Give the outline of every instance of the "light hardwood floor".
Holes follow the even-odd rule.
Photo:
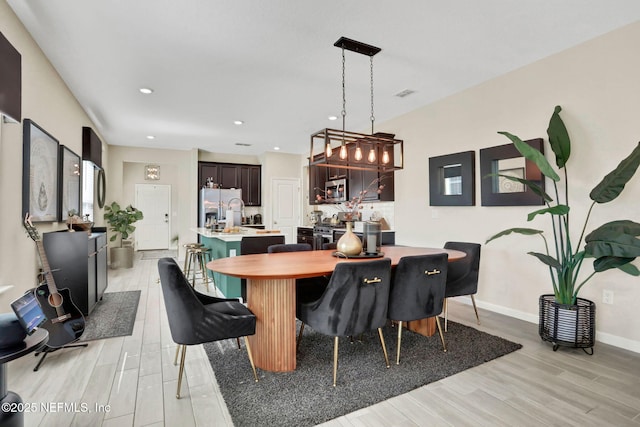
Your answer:
[[[326,427],[388,426],[531,426],[549,425],[592,426],[640,426],[640,354],[597,343],[593,357],[580,350],[562,348],[555,352],[538,338],[536,325],[482,310],[480,314],[482,324],[479,329],[524,344],[521,350],[405,394],[325,423]],[[69,349],[50,354],[38,372],[31,371],[38,359],[29,355],[8,364],[8,388],[20,394],[24,402],[38,405],[37,411],[25,414],[25,426],[233,426],[215,380],[214,374],[201,346],[189,346],[181,400],[176,400],[177,367],[173,365],[175,346],[170,337],[157,271],[157,260],[141,260],[139,254],[134,269],[110,270],[108,292],[140,289],[142,293],[132,336],[92,341],[87,349]],[[450,318],[463,324],[476,325],[471,306],[453,301],[450,305]],[[78,406],[77,412],[57,405],[74,403]],[[43,410],[39,403],[48,403],[50,411]],[[83,403],[89,411],[83,412]]]

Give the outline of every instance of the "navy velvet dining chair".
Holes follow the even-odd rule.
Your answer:
[[[299,319],[300,308],[301,304],[312,301],[314,301],[321,297],[325,290],[329,280],[327,277],[321,276],[317,277],[296,279],[296,315]],[[307,243],[297,243],[293,244],[279,244],[268,246],[268,253],[296,252],[301,251],[311,251],[312,249],[311,245]]]
[[[253,371],[255,382],[258,378],[247,336],[255,334],[256,318],[252,312],[236,299],[223,299],[199,293],[193,289],[176,262],[173,258],[163,258],[158,261],[158,268],[171,335],[174,342],[182,349],[177,388],[176,398],[180,398],[180,391],[182,379],[184,372],[184,365],[187,345],[194,345],[226,339],[244,337],[249,360]]]
[[[266,235],[264,236],[243,236],[243,237],[240,243],[240,255],[246,255],[266,253],[268,252],[268,247],[272,245],[285,243],[285,238],[283,235],[277,236],[272,236]],[[241,279],[241,296],[245,304],[247,300],[246,283],[246,279]]]
[[[470,295],[475,313],[478,326],[480,322],[477,308],[474,296],[477,292],[478,288],[479,269],[480,261],[481,245],[476,243],[450,241],[445,243],[444,248],[465,252],[466,256],[459,260],[452,262],[449,266],[447,274],[444,311],[445,315],[445,331],[447,331],[448,317],[448,306],[447,299],[452,297]]]
[[[359,335],[364,332],[377,329],[382,347],[387,368],[389,364],[387,352],[381,328],[386,324],[387,318],[391,271],[391,260],[386,258],[371,261],[353,262],[341,262],[337,264],[324,293],[318,300],[302,304],[300,308],[300,318],[302,322],[296,346],[300,346],[305,324],[322,334],[334,337],[334,353],[333,386],[336,387],[337,375],[339,337]]]
[[[442,313],[443,308],[448,264],[448,257],[447,253],[402,257],[393,273],[389,301],[389,319],[398,322],[397,356],[395,364],[399,364],[401,347],[402,323],[426,318],[435,317],[436,322],[444,352],[447,352],[443,333],[438,316]]]

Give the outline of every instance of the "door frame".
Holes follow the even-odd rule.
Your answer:
[[[134,194],[135,206],[139,207],[138,194],[138,188],[145,187],[162,187],[168,189],[168,204],[167,208],[168,216],[168,220],[167,237],[166,235],[167,243],[167,249],[171,249],[171,239],[172,217],[171,213],[172,211],[172,186],[169,184],[158,184],[136,183],[134,189]],[[137,251],[139,247],[138,242],[138,237],[136,233],[134,233],[134,247]],[[144,216],[144,210],[143,213]]]
[[[296,194],[297,200],[294,206],[295,211],[293,216],[295,217],[295,224],[292,225],[292,230],[291,235],[286,234],[285,239],[286,243],[295,243],[297,240],[297,228],[301,223],[302,208],[301,195],[301,178],[284,177],[286,178],[271,178],[271,192],[270,197],[272,201],[270,212],[270,218],[269,220],[272,227],[276,227],[275,221],[277,221],[274,214],[276,204],[275,195],[276,194],[275,187],[277,181],[290,181],[296,189]],[[290,239],[286,239],[288,235]]]

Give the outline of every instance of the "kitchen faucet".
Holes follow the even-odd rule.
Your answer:
[[[242,199],[235,197],[233,198],[231,198],[228,202],[228,207],[230,208],[232,207],[232,203],[235,199],[236,200],[240,201],[241,205],[241,222],[245,217],[245,205]]]

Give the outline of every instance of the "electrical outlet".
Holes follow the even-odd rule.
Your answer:
[[[614,292],[611,290],[605,290],[607,289],[603,290],[602,298],[602,302],[605,304],[613,304],[614,298]]]

